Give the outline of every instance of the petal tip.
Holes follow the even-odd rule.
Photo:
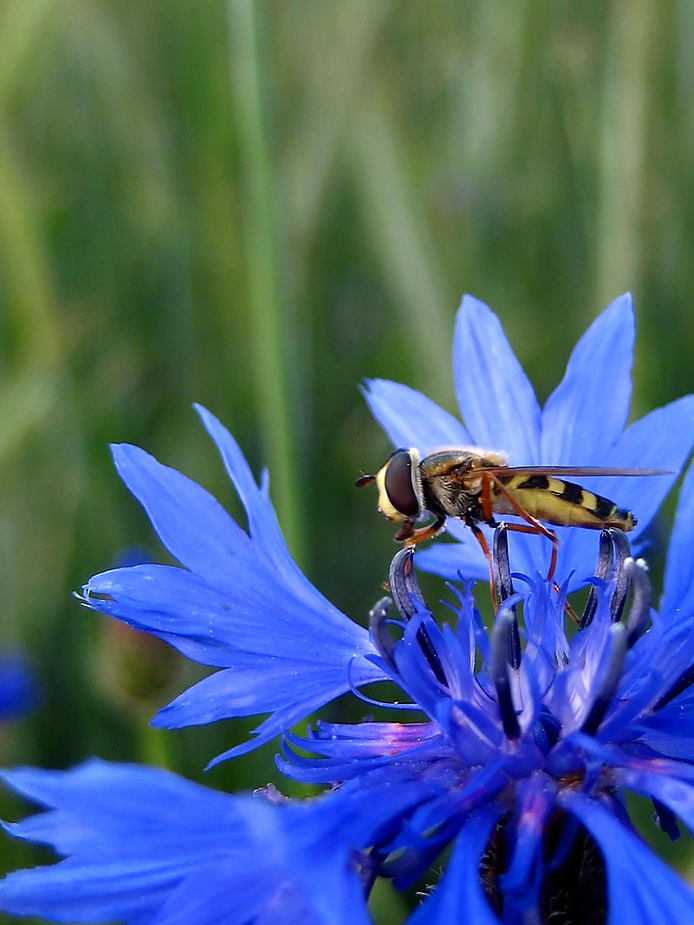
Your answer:
[[[601,314],[607,321],[618,322],[627,326],[631,334],[633,340],[635,329],[635,318],[633,302],[633,297],[631,292],[627,291],[611,301]]]
[[[465,293],[462,298],[461,302],[460,309],[483,311],[489,313],[493,313],[490,307],[486,303],[469,293]]]

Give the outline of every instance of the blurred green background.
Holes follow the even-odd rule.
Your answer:
[[[353,490],[355,475],[376,468],[390,449],[357,390],[364,376],[382,376],[406,382],[455,411],[449,356],[455,311],[465,290],[492,305],[543,402],[559,380],[572,345],[597,313],[627,288],[635,294],[637,335],[633,416],[694,390],[694,318],[690,295],[694,274],[694,5],[684,0],[551,3],[522,0],[449,0],[434,5],[384,0],[228,0],[1,0],[0,19],[0,646],[28,649],[44,694],[37,712],[1,733],[0,762],[65,767],[95,753],[110,759],[159,761],[200,780],[206,761],[242,737],[250,723],[159,734],[146,730],[154,709],[199,675],[79,606],[70,592],[134,545],[160,561],[168,561],[141,512],[111,468],[109,441],[132,441],[201,482],[236,515],[240,507],[191,405],[201,401],[232,430],[257,473],[269,465],[274,502],[296,556],[319,589],[359,621],[380,592],[392,547],[392,529],[374,514],[375,496]],[[205,775],[205,782],[228,788],[256,786],[275,776],[271,748]],[[27,860],[16,846],[1,845],[7,866]]]

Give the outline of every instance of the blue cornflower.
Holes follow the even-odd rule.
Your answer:
[[[457,399],[465,425],[418,392],[402,384],[384,380],[369,380],[364,391],[369,407],[396,447],[417,447],[421,457],[443,447],[477,447],[504,452],[512,466],[547,465],[658,468],[672,471],[672,475],[655,478],[621,478],[581,479],[583,484],[635,513],[639,522],[630,537],[636,541],[651,521],[691,451],[694,433],[694,396],[689,395],[651,413],[625,429],[629,411],[635,321],[630,294],[619,297],[595,320],[573,351],[562,381],[541,410],[532,387],[509,345],[497,317],[481,302],[466,294],[458,313],[454,337],[453,366]],[[488,577],[488,568],[477,542],[464,524],[449,519],[446,532],[459,542],[439,542],[418,554],[418,566],[455,581],[460,570],[467,579]],[[560,585],[573,572],[569,587],[574,588],[591,574],[596,554],[595,535],[584,529],[557,529],[561,554],[555,578]],[[510,536],[512,566],[528,575],[549,565],[550,545],[537,537]]]
[[[134,447],[113,448],[120,475],[144,506],[162,540],[184,568],[144,565],[97,574],[83,589],[85,603],[165,639],[191,658],[221,669],[160,712],[157,724],[177,726],[269,711],[254,740],[225,753],[225,758],[285,732],[280,768],[291,779],[333,785],[317,798],[290,802],[269,790],[251,797],[219,794],[159,770],[91,762],[67,773],[23,769],[5,774],[7,783],[48,810],[8,828],[19,837],[51,844],[64,859],[55,866],[13,873],[0,885],[0,909],[62,921],[117,920],[139,925],[216,925],[220,923],[368,923],[366,896],[377,877],[390,877],[402,889],[427,873],[433,861],[450,848],[443,875],[408,920],[409,925],[530,922],[687,923],[694,921],[694,893],[640,841],[622,799],[626,789],[652,798],[657,821],[672,838],[678,836],[677,818],[694,831],[694,686],[694,469],[684,479],[669,550],[661,608],[653,610],[646,566],[631,556],[623,533],[606,531],[588,552],[563,535],[558,575],[590,580],[593,589],[577,630],[566,633],[568,577],[557,595],[545,580],[545,543],[534,536],[508,550],[503,527],[493,547],[503,603],[488,633],[481,620],[469,581],[454,590],[451,624],[435,622],[417,584],[410,550],[398,552],[390,568],[391,596],[374,605],[368,633],[335,609],[306,581],[288,555],[268,499],[266,477],[258,489],[233,439],[209,413],[199,409],[248,513],[249,536],[201,488]],[[608,459],[567,454],[543,462],[680,468],[694,437],[691,397],[653,413],[619,437],[625,421],[610,411],[612,398],[624,405],[624,375],[613,372],[627,351],[607,334],[624,314],[624,301],[613,304],[578,346],[566,376],[575,390],[573,406],[562,384],[546,407],[548,437],[557,447],[593,438],[580,402],[590,396],[586,340],[618,350],[592,363],[592,375],[611,370],[600,413],[609,432]],[[488,329],[475,354],[484,365],[497,410],[510,429],[509,441],[484,439],[520,464],[537,460],[515,451],[519,367],[504,399],[505,340],[489,310],[468,299],[460,315],[470,334]],[[319,724],[302,738],[287,731],[292,724],[339,694],[387,679],[399,689],[390,705],[400,721]],[[431,449],[433,441],[460,444],[459,433],[441,441],[448,416],[400,385],[373,383],[369,395],[382,397],[380,416],[398,390],[425,419],[387,425],[396,442]],[[621,482],[610,494],[647,522],[656,509],[623,497]],[[480,442],[486,436],[479,419],[474,428],[461,399],[469,428]],[[650,440],[663,447],[662,456],[644,451]],[[465,564],[465,543],[451,547]]]

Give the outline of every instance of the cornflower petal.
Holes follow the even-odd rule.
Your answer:
[[[498,319],[485,304],[469,295],[464,295],[458,314],[454,337],[453,364],[457,396],[463,419],[477,445],[489,449],[506,452],[515,465],[537,465],[540,461],[540,439],[541,433],[540,410],[533,388],[509,345]]]
[[[465,427],[455,418],[421,393],[402,384],[383,379],[367,379],[362,391],[372,413],[379,422],[395,447],[417,447],[423,455],[443,447],[466,446],[473,442]]]
[[[234,587],[233,575],[237,569],[251,567],[253,560],[253,547],[247,535],[208,492],[179,472],[161,464],[146,452],[135,446],[120,444],[111,447],[117,471],[128,488],[142,505],[162,543],[180,564],[217,588]]]
[[[679,769],[669,769],[669,774],[661,774],[624,767],[611,770],[611,776],[617,785],[651,798],[655,798],[670,809],[687,827],[694,834],[694,783],[680,780],[673,776]]]
[[[515,841],[508,869],[500,876],[505,897],[505,911],[513,908],[522,921],[524,911],[535,906],[541,889],[544,875],[544,838],[546,824],[554,803],[556,791],[553,781],[540,774],[535,774],[517,785],[518,804],[515,825]]]
[[[432,894],[407,921],[407,925],[457,925],[457,923],[470,922],[476,925],[500,925],[500,920],[492,910],[482,888],[480,877],[480,867],[491,832],[499,817],[499,810],[486,807],[470,815],[461,829],[441,883],[434,887]]]
[[[694,892],[639,839],[618,822],[600,803],[574,791],[566,790],[562,796],[561,803],[581,821],[599,844],[606,866],[609,912],[606,925],[622,925],[625,921],[637,925],[689,925],[694,919]]]
[[[316,588],[308,581],[291,556],[281,531],[269,497],[269,480],[267,471],[263,471],[260,490],[256,484],[249,467],[237,443],[216,417],[197,403],[195,407],[206,429],[218,448],[228,474],[234,485],[248,516],[250,538],[255,549],[261,552],[284,586],[292,588],[296,596],[311,606],[320,608],[323,615],[333,613],[336,617],[335,624],[344,625],[344,618]]]
[[[694,396],[688,395],[651,412],[627,428],[615,443],[612,450],[605,458],[605,466],[618,468],[632,466],[636,463],[639,468],[656,468],[672,471],[660,476],[602,479],[595,480],[595,486],[598,491],[612,492],[615,501],[621,506],[633,510],[639,521],[631,536],[634,540],[646,528],[677,478],[691,452],[694,427]],[[587,480],[588,488],[592,483]]]
[[[240,658],[233,668],[215,673],[194,685],[161,710],[153,719],[152,725],[162,728],[177,728],[208,723],[231,717],[250,716],[271,711],[271,716],[253,730],[251,739],[227,750],[210,762],[208,769],[225,760],[249,752],[279,735],[331,700],[345,693],[345,666],[326,666],[323,670],[307,662],[293,664],[294,676],[290,679],[278,672],[275,658],[249,655],[245,667]],[[365,671],[359,681],[366,683],[374,679],[373,672]],[[293,683],[288,691],[288,680]]]
[[[694,608],[694,557],[691,552],[694,547],[694,465],[691,464],[684,478],[679,499],[666,562],[663,593],[660,605],[661,611],[675,616],[684,616],[690,614]]]
[[[464,525],[459,525],[449,519],[446,530],[459,542],[437,542],[417,551],[416,558],[417,565],[423,570],[447,579],[454,580],[461,574],[469,580],[486,580],[489,575],[489,567],[478,542]]]
[[[369,921],[348,838],[341,842],[327,825],[319,802],[315,807],[276,806],[261,797],[235,797],[215,792],[158,769],[108,764],[93,760],[69,772],[43,772],[28,768],[3,774],[6,782],[19,792],[50,809],[10,828],[16,836],[44,841],[69,858],[53,866],[14,873],[0,883],[0,907],[17,915],[42,915],[54,921],[122,921],[132,925],[217,925],[223,922],[262,921],[268,925],[305,922],[317,925],[366,925]],[[329,891],[338,891],[339,906],[329,902]],[[318,856],[324,877],[313,878]],[[296,837],[298,824],[304,844]],[[305,851],[314,842],[314,851]]]
[[[573,350],[563,380],[547,401],[542,413],[542,439],[541,460],[542,464],[573,465],[605,464],[604,460],[623,430],[628,416],[631,393],[631,372],[634,337],[634,321],[631,295],[627,293],[614,301],[591,325]]]
[[[190,657],[205,664],[231,666],[237,652],[289,657],[318,662],[324,655],[342,665],[358,651],[369,654],[374,651],[368,642],[367,632],[343,618],[342,622],[330,619],[331,615],[303,607],[285,593],[281,584],[264,581],[262,572],[248,570],[244,575],[244,581],[229,591],[217,589],[187,570],[166,566],[144,565],[111,570],[93,577],[84,587],[86,603],[137,628],[160,635]],[[272,636],[266,636],[270,611],[273,619]],[[325,654],[321,649],[327,638],[331,639],[331,650]]]

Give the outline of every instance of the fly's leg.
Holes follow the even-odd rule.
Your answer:
[[[535,535],[542,535],[549,539],[552,543],[552,552],[547,577],[547,581],[551,581],[556,569],[557,559],[557,552],[559,541],[553,531],[547,529],[540,525],[542,529],[538,529],[533,525],[510,523],[506,523],[508,530],[512,531]]]
[[[552,531],[547,530],[546,533],[542,531],[541,535],[548,535],[552,542],[552,553],[547,577],[547,581],[551,581],[556,568],[558,540]],[[529,534],[538,535],[540,532],[530,525],[523,525],[504,522],[508,530]],[[581,621],[567,600],[564,604],[564,609],[566,613],[573,622],[579,625]],[[552,587],[555,593],[559,595],[561,590],[557,582],[552,582]]]
[[[414,535],[415,531],[411,521],[405,521],[399,528],[395,534],[393,539],[397,542],[404,542],[408,545],[408,540]]]
[[[490,579],[490,587],[492,602],[495,615],[498,610],[493,566],[492,557],[485,537],[482,531],[474,521],[469,521],[467,524],[480,545],[483,553],[488,563]]]
[[[505,523],[506,529],[529,534],[542,535],[551,540],[552,546],[552,551],[547,580],[551,581],[555,571],[557,559],[558,540],[555,533],[547,528],[522,507],[500,481],[490,473],[485,473],[482,480],[482,489],[480,500],[483,513],[488,523],[493,523],[493,514],[491,498],[491,480],[512,505],[520,516],[527,521],[526,525]],[[580,620],[568,601],[565,601],[564,607],[567,614],[575,624],[579,624]],[[557,583],[553,581],[552,586],[555,593],[560,594],[560,589]]]
[[[399,529],[395,536],[396,541],[404,541],[406,546],[411,547],[416,545],[424,540],[435,537],[441,530],[445,523],[445,516],[438,515],[432,524],[418,529],[413,529],[411,523],[408,522]]]
[[[481,502],[486,517],[485,503],[491,519],[491,481],[511,505],[516,513],[526,521],[526,525],[507,523],[508,529],[518,532],[540,535],[550,540],[552,544],[552,551],[547,580],[551,581],[556,568],[558,541],[555,533],[546,527],[536,518],[524,509],[503,484],[493,473],[486,472],[483,476]]]
[[[576,625],[580,627],[581,620],[572,607],[568,600],[565,600],[564,605],[564,610],[567,615]],[[552,587],[555,593],[559,596],[561,590],[557,582],[553,582]]]
[[[506,523],[507,529],[526,533],[543,535],[552,541],[552,554],[547,579],[551,581],[556,568],[558,540],[554,532],[546,528],[526,511],[522,507],[511,495],[498,480],[494,479],[499,488],[504,495],[516,509],[520,516],[528,521],[528,525],[522,525]],[[482,508],[486,518],[491,519],[492,514],[490,484],[492,476],[488,474],[483,480],[481,499]],[[579,624],[580,620],[567,600],[564,607],[567,614],[575,624]],[[557,583],[553,582],[552,586],[555,593],[560,594],[560,589]]]

